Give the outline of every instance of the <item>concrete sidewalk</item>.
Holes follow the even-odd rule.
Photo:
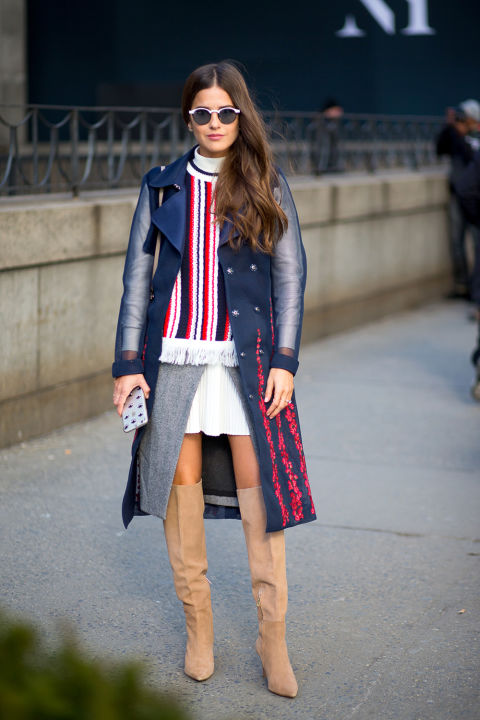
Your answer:
[[[253,646],[256,634],[256,613],[250,589],[247,563],[240,522],[228,521],[206,523],[216,631],[216,673],[207,683],[198,684],[183,675],[184,628],[182,610],[175,597],[159,519],[138,517],[126,533],[120,519],[120,504],[126,478],[131,438],[125,436],[114,412],[0,452],[2,578],[0,604],[37,620],[50,634],[59,618],[70,618],[85,645],[101,656],[140,656],[148,659],[148,682],[178,692],[194,719],[273,718],[415,720],[480,719],[479,679],[480,479],[480,407],[468,395],[473,372],[468,360],[476,332],[462,304],[441,304],[381,322],[305,347],[296,384],[308,465],[319,521],[287,531],[290,598],[288,621],[288,646],[301,690],[294,701],[268,694]]]

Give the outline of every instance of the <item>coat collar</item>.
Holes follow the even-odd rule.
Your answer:
[[[163,172],[159,166],[150,171],[148,178],[148,184],[155,188],[165,188],[174,186],[176,191],[172,194],[168,192],[168,197],[164,197],[162,204],[152,213],[152,220],[154,224],[177,250],[182,256],[186,229],[186,208],[187,196],[185,184],[185,179],[187,164],[193,158],[196,145],[181,157],[166,167]],[[219,241],[219,247],[227,243],[230,227],[230,222],[225,222],[221,230]]]
[[[186,167],[194,152],[194,147],[185,154],[162,170],[159,166],[151,170],[148,175],[148,183],[151,188],[175,188],[174,192],[165,193],[162,203],[152,214],[152,222],[176,250],[182,255],[184,245],[186,226],[186,217],[185,206],[187,195],[185,184]]]

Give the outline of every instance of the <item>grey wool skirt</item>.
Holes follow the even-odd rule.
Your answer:
[[[170,491],[194,396],[206,365],[178,365],[160,362],[152,411],[139,447],[137,471],[138,505],[141,512],[165,518]],[[238,517],[238,503],[233,475],[233,469],[226,436],[214,437],[204,436],[203,451],[207,450],[208,480],[202,475],[205,501],[214,511],[206,517]],[[243,397],[240,374],[237,367],[226,367],[241,400],[255,450],[256,443],[248,406]],[[229,467],[225,467],[225,462],[229,462]],[[205,473],[205,457],[203,471]]]

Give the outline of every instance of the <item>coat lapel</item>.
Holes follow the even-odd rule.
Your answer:
[[[161,206],[155,210],[152,216],[152,222],[175,248],[182,254],[185,237],[187,190],[185,183],[185,175],[189,161],[193,156],[195,148],[193,148],[180,158],[163,170],[156,168],[150,172],[148,183],[153,188],[164,188],[165,192]],[[219,247],[227,243],[232,221],[226,220],[220,232]],[[238,231],[234,231],[234,237],[238,236]]]
[[[219,247],[227,243],[232,224],[231,220],[227,219],[222,228],[220,232],[219,243]],[[239,238],[239,231],[235,228],[233,232],[233,238]]]
[[[182,255],[186,228],[186,206],[187,198],[185,174],[188,162],[193,156],[195,148],[193,148],[183,156],[163,170],[156,168],[150,173],[149,186],[157,188],[164,188],[164,198],[161,206],[155,210],[152,216],[152,222],[178,251]],[[221,229],[219,241],[219,247],[227,243],[232,221],[226,221]],[[235,231],[234,236],[239,234]]]
[[[180,189],[167,197],[164,196],[164,201],[160,207],[156,209],[152,215],[152,222],[175,248],[182,254],[185,237],[186,213],[186,190],[184,181]]]
[[[183,156],[163,170],[156,168],[150,174],[149,183],[151,187],[164,189],[163,203],[152,213],[152,222],[175,248],[182,255],[184,243],[186,224],[186,204],[187,200],[186,183],[186,169],[188,162],[193,156],[194,147]]]
[[[219,242],[218,247],[222,246],[223,245],[228,241],[228,237],[231,225],[231,223],[226,221],[220,231]]]

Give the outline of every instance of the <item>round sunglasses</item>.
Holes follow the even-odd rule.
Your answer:
[[[223,124],[230,124],[234,122],[237,115],[241,112],[239,109],[231,107],[225,107],[218,110],[212,110],[208,108],[199,107],[189,111],[190,115],[197,125],[204,125],[209,124],[212,113],[217,113],[219,121]]]

